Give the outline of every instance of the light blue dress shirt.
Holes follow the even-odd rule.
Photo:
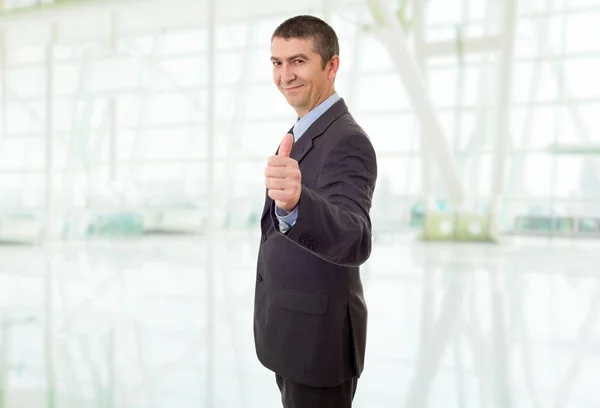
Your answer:
[[[294,126],[293,132],[295,143],[304,134],[306,130],[334,104],[340,99],[339,95],[335,92],[333,94],[303,117],[298,120]],[[282,233],[287,232],[296,222],[298,211],[298,206],[296,206],[291,213],[288,214],[284,211],[275,206],[275,213],[279,221],[279,228]]]

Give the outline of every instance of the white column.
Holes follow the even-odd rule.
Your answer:
[[[8,333],[8,319],[4,316],[0,316],[0,408],[5,408],[6,406],[7,383],[8,369],[8,342],[9,338]]]
[[[482,147],[484,143],[486,128],[485,124],[487,120],[488,111],[491,105],[492,91],[490,91],[487,83],[488,79],[488,73],[496,68],[491,60],[490,52],[482,56],[481,67],[478,72],[478,77],[477,84],[478,94],[476,102],[475,127],[471,130],[468,155],[471,159],[471,164],[468,168],[468,183],[471,187],[472,191],[472,196],[479,197],[482,192],[480,187],[482,178],[481,175]],[[494,0],[485,0],[484,23],[484,38],[490,38],[490,27],[493,22],[492,10]],[[490,44],[490,49],[494,49],[494,45]],[[490,181],[485,180],[486,184]],[[498,38],[502,37],[498,35]]]
[[[361,20],[361,12],[356,16],[359,22],[355,25],[354,37],[352,41],[352,62],[349,68],[348,72],[347,87],[344,98],[351,110],[356,102],[357,87],[362,69],[362,60],[358,57],[361,53],[364,46],[363,35],[364,37],[364,29]]]
[[[54,78],[53,71],[53,47],[56,41],[57,31],[56,23],[52,23],[50,30],[50,37],[46,46],[46,52],[45,59],[46,63],[45,100],[45,121],[44,125],[45,137],[45,155],[44,159],[45,179],[45,210],[44,235],[46,240],[50,238],[52,234],[52,230],[55,220],[53,220],[53,173],[54,169],[53,160],[53,95],[54,91],[53,82]]]
[[[117,180],[117,120],[116,97],[112,96],[109,100],[109,145],[109,178],[111,186],[113,186]]]
[[[206,112],[207,112],[208,164],[207,174],[208,182],[207,188],[208,200],[207,219],[205,236],[207,252],[206,273],[206,342],[206,362],[205,391],[206,400],[204,406],[209,407],[214,406],[214,383],[213,379],[214,339],[215,332],[214,327],[214,276],[215,262],[214,258],[215,204],[216,199],[215,178],[215,149],[216,127],[215,122],[216,116],[216,12],[217,0],[209,0],[207,28],[208,32],[207,79],[208,86]]]
[[[116,96],[112,95],[109,100],[109,178],[111,186],[113,186],[117,180],[117,128],[118,124],[117,123],[117,103]],[[117,16],[115,12],[112,12],[110,19],[110,48],[112,52],[116,52],[117,48],[117,39],[118,33]]]
[[[7,129],[7,124],[8,120],[7,115],[7,89],[8,85],[6,76],[7,58],[7,53],[6,30],[2,29],[0,32],[0,45],[1,49],[0,54],[0,65],[1,97],[2,121],[2,126],[1,130],[0,139],[6,137]]]
[[[492,200],[490,225],[496,225],[498,210],[505,177],[505,164],[509,144],[510,132],[510,120],[511,116],[510,111],[512,96],[511,92],[514,57],[514,48],[516,24],[517,6],[516,0],[506,0],[505,5],[503,24],[504,33],[500,59],[498,90],[498,98],[497,102],[498,108],[496,140],[493,159],[493,165]]]
[[[53,304],[53,255],[50,250],[45,253],[44,290],[44,319],[43,323],[44,331],[44,361],[45,375],[47,388],[46,392],[47,398],[47,408],[56,408],[56,385],[54,353],[54,327]]]
[[[429,144],[425,143],[425,138],[421,136],[421,159],[422,181],[422,193],[425,213],[435,210],[435,198],[433,195],[433,182],[431,169],[433,164],[432,153]],[[422,73],[425,87],[428,82],[427,77],[425,54],[424,21],[423,12],[423,4],[422,0],[413,0],[413,17],[414,37],[416,61]],[[427,131],[426,127],[421,124],[420,130],[422,136]]]
[[[331,0],[322,0],[323,20],[330,24],[331,24],[332,10]]]

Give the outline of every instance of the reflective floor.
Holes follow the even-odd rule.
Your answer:
[[[223,234],[207,242],[204,238],[154,237],[136,240],[59,245],[44,248],[0,246],[0,408],[117,408],[280,407],[274,376],[256,360],[252,338],[252,310],[257,233]],[[359,383],[355,401],[358,408],[427,407],[461,408],[550,407],[588,408],[600,406],[600,393],[597,389],[600,376],[600,241],[576,241],[518,240],[501,245],[474,244],[420,243],[408,235],[377,236],[375,249],[363,272],[370,321],[366,369]]]

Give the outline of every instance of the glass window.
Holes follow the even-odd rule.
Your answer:
[[[600,50],[600,45],[597,40],[600,35],[600,27],[598,27],[598,21],[600,21],[600,9],[583,13],[577,13],[572,15],[567,19],[566,30],[566,45],[569,53],[587,52],[591,52]],[[599,3],[595,1],[596,7]]]
[[[461,16],[465,3],[458,0],[447,0],[449,1],[432,0],[427,3],[425,11],[426,20],[428,25],[438,25],[444,23],[457,23],[461,21]]]
[[[516,185],[506,185],[507,191],[522,191],[526,196],[550,198],[553,190],[553,165],[552,156],[547,153],[534,153],[520,154],[514,153],[508,159],[506,165],[507,170],[513,168],[517,168],[521,170],[520,174],[516,174]],[[523,165],[519,167],[515,167],[518,160],[523,160]],[[509,181],[509,176],[504,179]]]
[[[399,77],[395,72],[388,74],[384,74],[371,76],[367,75],[362,75],[355,90],[356,94],[354,105],[357,112],[388,112],[405,110],[409,108],[409,100]]]
[[[564,77],[565,86],[569,99],[600,98],[600,81],[592,80],[592,78],[596,78],[600,69],[600,57],[596,56],[590,56],[592,57],[567,59],[564,63]]]
[[[559,134],[557,134],[558,110],[556,106],[527,106],[513,108],[511,119],[511,136],[513,148],[519,149],[546,148],[553,143]],[[559,135],[565,135],[561,131]]]
[[[361,127],[367,132],[376,151],[381,154],[400,152],[418,151],[420,148],[420,143],[417,132],[418,129],[416,121],[413,115],[404,113],[391,113],[389,114],[365,114],[357,115],[356,119]]]
[[[42,101],[37,101],[33,102],[29,101],[24,102],[9,102],[6,106],[6,124],[8,133],[21,133],[42,132],[45,118],[45,107]]]
[[[161,47],[163,55],[174,55],[194,53],[205,51],[207,50],[207,31],[204,29],[198,28],[200,29],[191,29],[167,31],[163,34]]]
[[[512,100],[518,104],[546,101],[556,101],[558,96],[557,89],[558,80],[556,70],[550,70],[546,64],[527,62],[515,62],[512,77]]]
[[[389,73],[394,71],[395,67],[390,56],[389,51],[384,44],[372,35],[368,33],[362,36],[362,43],[360,49],[360,55],[357,55],[355,59],[351,60],[351,64],[357,64],[361,73],[361,74],[380,73]],[[344,65],[350,65],[350,61],[342,59]],[[351,48],[347,48],[349,52]]]

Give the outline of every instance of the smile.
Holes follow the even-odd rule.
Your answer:
[[[294,90],[299,89],[299,88],[303,86],[304,85],[299,85],[299,86],[287,88],[285,88],[283,89],[287,91]]]

